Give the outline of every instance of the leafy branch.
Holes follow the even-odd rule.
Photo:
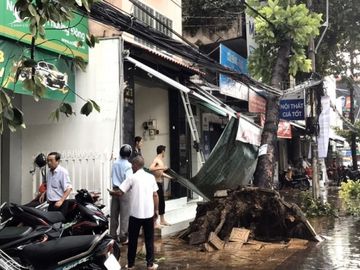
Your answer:
[[[14,63],[11,73],[7,78],[6,85],[3,84],[5,78],[2,79],[0,87],[0,133],[3,133],[4,123],[8,126],[11,131],[15,131],[17,127],[25,128],[23,114],[20,109],[14,106],[11,98],[4,88],[9,81],[14,82],[14,89],[19,80],[20,76],[24,76],[22,84],[25,89],[32,92],[35,101],[37,101],[45,95],[46,91],[46,85],[43,78],[37,71],[37,66],[40,61],[35,60],[35,51],[37,47],[52,40],[46,40],[46,30],[54,30],[56,29],[45,28],[46,23],[51,21],[58,24],[68,22],[68,29],[74,26],[70,26],[70,22],[73,18],[73,11],[79,8],[83,8],[90,13],[91,5],[102,0],[77,0],[55,1],[41,0],[43,1],[16,0],[14,9],[19,15],[20,19],[29,24],[29,30],[30,34],[25,34],[16,42],[18,43],[27,35],[31,35],[30,57],[24,56],[25,49],[21,55]],[[56,110],[50,114],[50,118],[58,121],[61,113],[68,117],[75,114],[71,104],[65,102],[68,92]],[[80,113],[87,116],[94,110],[100,112],[100,107],[95,101],[90,99],[86,100],[80,96],[67,86],[64,86],[86,102],[82,107]],[[86,64],[83,58],[76,56],[69,46],[60,40],[53,40],[63,44],[72,54],[74,65],[85,72]],[[87,33],[85,41],[89,47],[94,47],[98,40],[94,35]],[[14,56],[13,54],[6,62],[5,69]],[[38,38],[45,39],[40,43],[35,44]],[[83,42],[79,40],[78,47],[83,46]],[[82,18],[75,26],[82,21]]]

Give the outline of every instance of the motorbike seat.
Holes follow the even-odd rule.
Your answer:
[[[87,251],[96,240],[97,236],[95,235],[84,235],[80,236],[70,236],[57,239],[41,243],[34,244],[25,246],[21,253],[22,253],[21,257],[24,257],[24,259],[28,260],[35,266],[42,267],[38,269],[42,269],[46,266],[54,265],[63,260],[84,252]]]
[[[11,241],[19,239],[25,236],[30,234],[33,230],[31,227],[25,226],[21,226],[23,227],[4,227],[0,232],[0,244],[3,244],[8,242]]]
[[[56,223],[61,222],[65,222],[66,219],[65,218],[63,214],[59,211],[49,211],[49,212],[37,209],[32,207],[22,206],[23,210],[27,212],[43,219],[53,224]]]

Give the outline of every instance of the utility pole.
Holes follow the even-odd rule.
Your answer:
[[[353,170],[357,170],[358,169],[357,160],[357,151],[356,136],[355,132],[351,132],[351,152],[353,164]],[[354,126],[355,121],[354,112],[354,88],[352,83],[348,81],[348,86],[350,90],[350,110],[349,115],[350,121]]]
[[[320,195],[319,179],[318,158],[317,132],[315,132],[315,135],[311,144],[312,156],[312,166],[313,170],[312,181],[312,188],[313,198],[317,199]],[[312,61],[312,71],[314,72],[316,71],[315,56],[315,49],[314,38],[311,38],[309,42],[309,57]],[[316,119],[316,105],[315,90],[313,90],[311,94],[311,112],[313,119]],[[307,0],[307,5],[310,11],[312,8],[312,0]]]

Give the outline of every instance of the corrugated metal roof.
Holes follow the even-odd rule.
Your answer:
[[[154,49],[147,46],[138,42],[127,37],[126,38],[124,37],[125,42],[129,43],[133,46],[141,49],[159,57],[165,60],[192,71],[199,74],[205,74],[202,72],[197,68],[193,66],[193,63],[189,62],[178,56],[172,54],[161,49]]]

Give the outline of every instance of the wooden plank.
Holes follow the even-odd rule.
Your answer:
[[[194,232],[190,234],[189,239],[190,237],[189,242],[190,245],[194,245],[201,244],[207,242],[206,235],[201,231],[197,231],[199,232]]]
[[[309,242],[308,240],[292,238],[288,243],[288,248],[294,248],[296,249],[301,248],[299,249],[307,248]]]
[[[208,242],[210,242],[216,249],[221,250],[224,248],[224,241],[223,241],[213,232],[211,232],[209,236]]]
[[[216,250],[216,248],[214,248],[214,246],[208,243],[206,243],[204,244],[204,248],[207,252],[211,252]]]
[[[228,250],[238,250],[242,248],[243,244],[242,242],[229,242],[225,244],[225,248],[223,249]]]
[[[250,230],[243,228],[236,228],[234,227],[230,235],[229,241],[234,242],[239,242],[246,243],[248,240],[250,232]]]
[[[228,195],[228,191],[226,190],[218,190],[214,193],[214,197],[216,198],[227,197]]]

